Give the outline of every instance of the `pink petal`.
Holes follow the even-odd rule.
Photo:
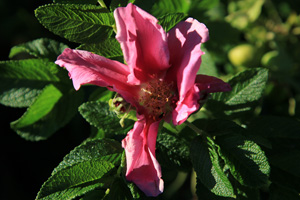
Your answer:
[[[195,80],[197,71],[199,70],[201,62],[201,57],[204,53],[200,50],[201,43],[208,41],[208,30],[205,25],[192,18],[188,18],[186,21],[178,23],[174,28],[169,31],[168,36],[168,42],[170,54],[171,58],[170,59],[172,66],[168,72],[166,79],[170,80],[177,81],[177,85],[179,93],[179,99],[182,101],[189,90],[193,87]]]
[[[158,20],[154,17],[131,3],[124,7],[119,7],[114,12],[114,16],[116,21],[117,31],[116,39],[120,42],[124,55],[125,60],[130,68],[129,82],[131,83],[140,84],[140,81],[144,81],[148,79],[147,75],[156,74],[163,70],[167,69],[169,66],[169,50],[168,50],[166,34],[162,27],[158,24]]]
[[[192,87],[181,101],[178,101],[176,107],[172,113],[172,117],[174,125],[182,124],[189,116],[191,114],[199,109],[202,105],[198,104],[201,99],[201,92],[209,93],[222,92],[230,91],[231,89],[230,85],[219,79],[215,77],[204,75],[197,75],[196,77],[196,81],[193,87]]]
[[[126,138],[122,141],[122,145],[125,149],[127,165],[126,179],[133,182],[148,196],[156,196],[163,192],[163,183],[160,165],[156,159],[155,153],[156,138],[160,121],[153,122],[149,122],[142,117],[144,116],[140,116],[138,121],[135,124],[133,129],[127,134]]]
[[[172,114],[173,124],[175,125],[179,125],[183,123],[189,116],[191,114],[196,111],[200,108],[200,106],[198,102],[200,99],[200,91],[199,89],[195,84],[180,102],[179,100],[176,107],[173,111]]]
[[[207,93],[222,92],[230,91],[231,89],[230,85],[227,83],[226,83],[220,79],[219,79],[215,77],[204,75],[197,75],[196,80],[196,85],[199,89],[201,91],[205,90]]]
[[[69,71],[69,75],[73,82],[74,87],[77,91],[81,85],[88,84],[92,84],[97,85],[102,87],[106,87],[121,94],[125,99],[134,104],[133,96],[137,96],[137,87],[127,84],[127,77],[129,73],[129,70],[127,66],[123,64],[89,52],[80,50],[74,50],[66,48],[63,52],[57,59],[55,63],[65,68]]]

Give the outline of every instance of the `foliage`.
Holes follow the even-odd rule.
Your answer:
[[[116,0],[106,1],[84,0],[54,0],[51,4],[39,6],[35,11],[36,18],[48,30],[64,39],[65,43],[47,38],[38,39],[14,46],[9,53],[10,60],[0,62],[0,103],[5,106],[26,109],[21,117],[10,124],[11,128],[24,139],[32,141],[46,140],[67,124],[74,124],[76,112],[91,126],[89,137],[64,157],[38,192],[36,199],[149,199],[132,183],[126,181],[124,175],[126,169],[125,156],[120,142],[133,127],[132,112],[120,122],[122,117],[109,101],[113,95],[111,91],[91,86],[84,87],[79,91],[75,91],[65,70],[53,64],[57,57],[67,46],[74,46],[78,49],[87,50],[111,59],[124,62],[121,48],[115,37],[114,9],[132,2],[156,16],[166,32],[173,28],[176,24],[190,16],[206,24],[210,32],[210,39],[202,49],[205,53],[202,57],[202,64],[198,73],[217,76],[228,82],[232,88],[231,92],[213,94],[202,108],[190,118],[188,123],[175,127],[165,123],[158,134],[156,156],[162,168],[166,191],[157,199],[184,199],[198,196],[199,199],[271,199],[299,199],[300,186],[300,124],[299,120],[300,110],[296,105],[300,104],[299,67],[300,60],[299,53],[300,17],[299,8],[292,0],[282,3],[269,0],[224,1],[214,0],[160,0],[154,1],[130,0],[126,1]],[[187,174],[192,174],[191,181],[186,181]],[[180,174],[186,174],[185,178],[180,179]]]

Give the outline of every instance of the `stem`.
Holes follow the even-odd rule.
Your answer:
[[[207,132],[206,134],[203,130],[201,130],[193,124],[187,121],[183,122],[190,128],[194,131],[199,135],[203,135],[207,136]]]

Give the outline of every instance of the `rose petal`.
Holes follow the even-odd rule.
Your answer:
[[[127,166],[126,179],[133,182],[148,196],[156,196],[163,192],[163,181],[161,178],[161,169],[159,164],[155,157],[155,152],[156,138],[158,130],[159,125],[160,121],[152,122],[147,122],[142,115],[135,124],[133,129],[129,132],[125,139],[122,141],[122,145],[125,149]]]
[[[158,20],[154,17],[131,3],[124,7],[119,7],[114,12],[114,16],[116,21],[117,31],[116,39],[120,42],[124,55],[125,60],[130,68],[129,82],[131,83],[140,84],[140,81],[145,81],[148,79],[147,75],[156,74],[163,70],[167,69],[169,66],[169,50],[168,50],[166,34],[163,29],[158,23]]]
[[[175,27],[168,32],[168,42],[170,54],[170,59],[172,66],[167,74],[166,80],[171,80],[176,81],[179,93],[179,100],[181,101],[192,87],[193,87],[195,80],[198,69],[199,70],[201,62],[201,57],[204,53],[200,50],[201,43],[208,41],[208,30],[205,25],[192,18],[188,18],[186,21],[178,23]]]
[[[195,84],[194,87],[190,89],[190,90],[181,101],[177,102],[177,105],[175,109],[173,110],[172,115],[173,124],[175,125],[179,125],[183,123],[189,116],[191,114],[196,111],[200,108],[200,106],[198,102],[200,99],[200,93],[199,89]]]
[[[127,84],[127,77],[129,73],[129,70],[127,66],[123,64],[89,52],[80,50],[74,50],[66,48],[63,52],[57,59],[55,63],[61,66],[66,68],[69,72],[70,78],[72,78],[73,84],[75,89],[78,90],[81,85],[88,84],[92,84],[97,85],[103,87],[107,87],[111,90],[115,91],[121,94],[125,99],[131,103],[136,104],[132,97],[137,96],[138,87]]]

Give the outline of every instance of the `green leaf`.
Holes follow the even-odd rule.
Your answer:
[[[259,116],[251,121],[247,128],[251,133],[271,138],[283,138],[300,139],[300,122],[297,120],[292,118],[273,116]]]
[[[271,165],[273,165],[291,174],[300,178],[300,170],[299,172],[300,166],[300,151],[298,150],[289,150],[291,151],[279,153],[274,155],[271,155],[269,158]]]
[[[63,4],[89,4],[96,5],[98,1],[99,0],[53,0],[54,3]]]
[[[219,119],[199,119],[194,121],[193,120],[193,124],[199,128],[199,129],[203,130],[208,134],[212,136],[224,135],[229,134],[233,132],[237,134],[241,133],[245,131],[244,128],[243,128],[234,122],[229,120]]]
[[[52,82],[56,82],[60,81],[57,75],[58,71],[58,66],[51,62],[49,62],[48,63],[46,59],[25,59],[27,60],[9,61],[1,61],[0,64],[0,77],[2,78],[13,79],[25,80],[40,81],[46,81],[50,83]]]
[[[133,200],[133,198],[129,189],[124,181],[119,177],[117,178],[116,178],[109,189],[109,193],[102,199],[105,200]]]
[[[93,190],[87,193],[81,198],[79,199],[82,200],[92,200],[99,199],[103,199],[103,198],[105,195],[105,190],[101,190],[97,189],[95,190]]]
[[[271,142],[263,137],[256,135],[253,134],[253,131],[249,131],[232,121],[223,119],[198,119],[193,122],[193,124],[206,133],[211,136],[217,136],[230,134],[235,133],[233,134],[243,135],[259,144],[271,149],[272,147]]]
[[[219,196],[213,193],[204,185],[203,184],[197,176],[196,181],[196,193],[198,197],[200,197],[201,200],[232,200],[236,198],[228,197]]]
[[[170,169],[174,169],[175,168],[182,171],[190,171],[192,167],[191,165],[190,158],[190,153],[189,144],[184,138],[180,138],[174,134],[169,133],[165,130],[162,131],[162,132],[158,134],[157,138],[156,151],[157,158],[160,164],[165,167]]]
[[[51,4],[49,5],[41,6],[35,10],[35,14],[41,24],[54,33],[69,40],[73,42],[84,43],[98,43],[107,38],[111,36],[113,32],[113,26],[115,22],[112,13],[108,13],[105,9],[98,6],[88,5],[64,4]]]
[[[115,93],[105,88],[101,87],[97,87],[93,92],[94,93],[91,93],[89,97],[89,101],[98,101],[108,103],[110,99],[112,99],[114,94]]]
[[[115,165],[116,166],[120,165],[121,158],[123,150],[120,143],[116,141],[109,139],[104,138],[106,139],[96,139],[88,140],[82,144],[78,146],[67,155],[66,155],[61,163],[56,167],[52,173],[53,174],[54,174],[59,171],[77,164],[81,162],[89,161],[90,160],[94,159],[107,161]]]
[[[88,102],[83,104],[79,107],[79,111],[82,116],[92,125],[99,129],[103,130],[105,134],[114,135],[125,135],[131,128],[132,130],[133,121],[126,119],[125,122],[125,128],[121,127],[119,122],[120,120],[115,112],[110,110],[108,105],[107,103],[99,102]]]
[[[212,111],[216,115],[222,115],[223,110],[227,116],[228,115],[234,118],[239,116],[251,112],[251,114],[253,110],[257,105],[258,101],[261,97],[266,83],[268,78],[268,69],[256,68],[254,69],[250,69],[243,72],[237,75],[231,79],[228,83],[231,85],[232,89],[230,92],[216,93],[212,95],[213,98],[207,102],[206,106],[208,110]]]
[[[217,152],[216,148],[217,148],[211,139],[206,140],[201,137],[196,137],[191,144],[191,160],[193,164],[194,169],[196,172],[197,176],[204,185],[213,193],[219,196],[228,197],[235,197],[234,190],[227,176],[224,172],[221,166],[221,160]]]
[[[278,183],[272,183],[270,187],[270,200],[281,200],[285,199],[290,200],[299,200],[299,193],[296,191],[292,189]]]
[[[270,167],[265,154],[258,145],[244,136],[240,135],[235,135],[225,135],[217,137],[216,142],[220,147],[220,152],[226,164],[228,165],[232,175],[238,180],[241,185],[249,186],[254,188],[258,188],[267,184],[270,171]]]
[[[177,24],[182,21],[186,18],[186,14],[182,13],[170,13],[172,14],[167,14],[163,16],[158,18],[158,20],[160,24],[164,29],[167,32],[171,29]]]
[[[113,11],[117,8],[120,7],[126,7],[128,3],[133,3],[136,1],[134,0],[111,0],[110,6],[110,10]]]
[[[50,85],[46,86],[40,94],[36,100],[27,110],[23,115],[23,116],[16,121],[15,121],[11,123],[11,127],[15,130],[31,125],[39,120],[50,112],[58,101],[62,96],[62,95],[61,91],[57,89],[54,85],[50,84]]]
[[[48,59],[52,61],[55,61],[58,55],[60,55],[65,48],[68,48],[68,46],[64,44],[51,39],[46,38],[43,38],[35,40],[26,43],[15,46],[11,49],[9,56],[9,58],[12,58],[20,53],[27,53],[34,56],[38,58],[43,58]]]
[[[25,139],[33,141],[45,140],[49,137],[59,129],[69,122],[76,113],[78,106],[82,103],[83,97],[83,93],[80,91],[77,92],[73,90],[70,90],[66,92],[62,92],[64,95],[60,97],[58,101],[54,102],[61,94],[57,89],[53,88],[55,86],[48,86],[45,92],[39,95],[35,102],[29,107],[27,112],[18,120],[11,123],[11,127],[22,137]],[[48,104],[47,96],[53,100]],[[52,95],[55,95],[55,99],[53,99]],[[51,110],[47,108],[45,107],[51,107]],[[33,119],[32,119],[28,116],[33,116]],[[33,115],[38,114],[38,117]]]
[[[88,44],[84,44],[77,48],[79,49],[86,50],[108,58],[115,59],[113,58],[123,57],[123,53],[120,47],[120,46],[119,42],[115,39],[111,38],[108,38],[98,43]]]
[[[161,16],[170,13],[183,13],[187,14],[188,11],[190,7],[191,2],[187,0],[159,0],[161,1],[156,1],[156,2],[153,6],[151,12],[154,16]]]
[[[17,107],[28,107],[35,101],[38,96],[42,91],[43,88],[48,84],[47,82],[37,81],[15,80],[7,78],[1,78],[0,87],[0,103],[6,106]]]
[[[115,169],[114,165],[109,162],[101,160],[91,160],[87,161],[84,161],[67,168],[61,170],[53,174],[43,185],[36,199],[38,200],[41,199],[45,200],[56,199],[58,200],[73,199],[99,187],[104,186],[105,183],[109,183],[111,181],[109,175],[111,175]]]
[[[18,107],[28,107],[35,101],[37,97],[41,92],[44,87],[50,83],[60,82],[64,84],[70,84],[68,79],[66,83],[67,78],[65,70],[61,69],[56,65],[52,62],[45,59],[26,59],[28,60],[8,61],[4,61],[0,62],[0,76],[1,80],[0,85],[0,103],[7,106]]]

